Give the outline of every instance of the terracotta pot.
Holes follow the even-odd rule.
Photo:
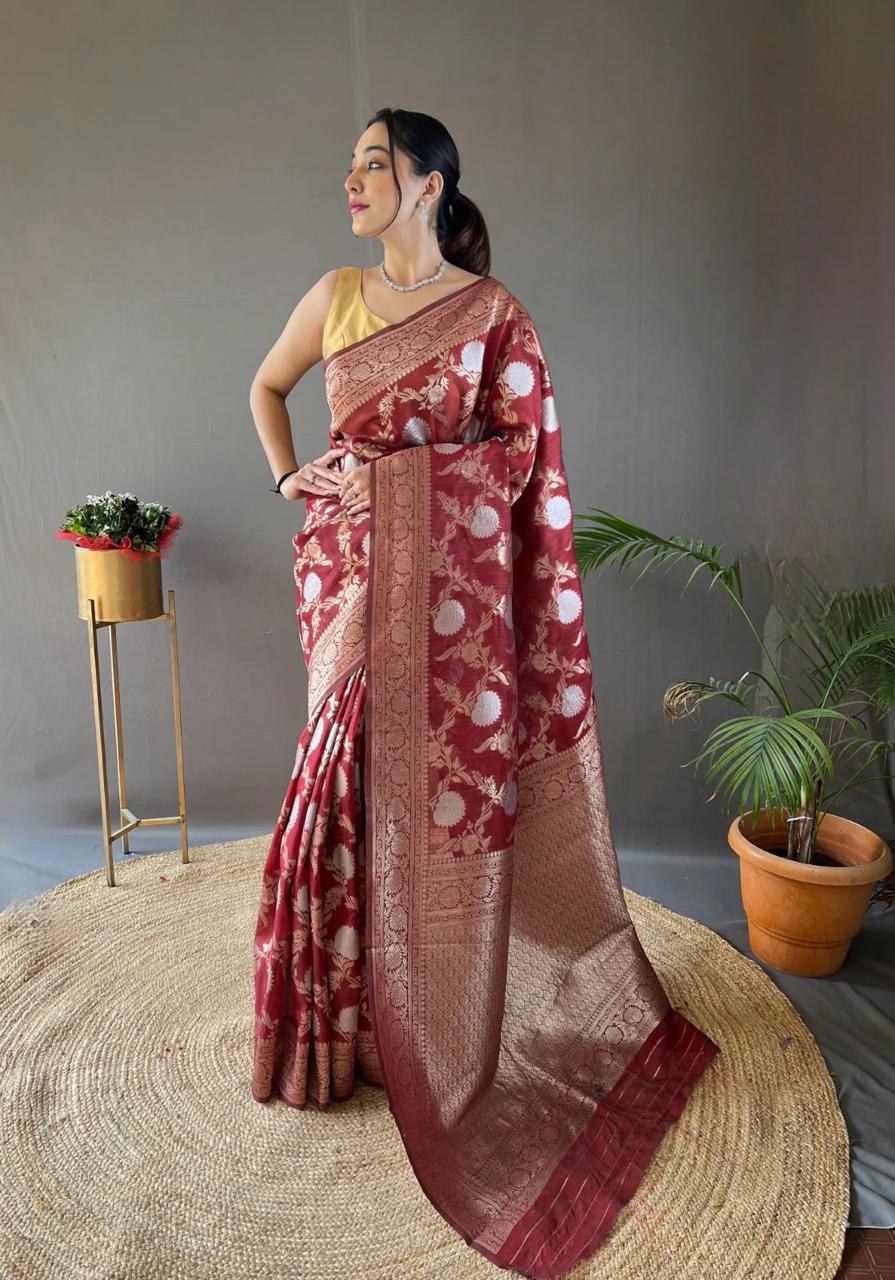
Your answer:
[[[162,592],[161,558],[157,556],[138,559],[123,555],[119,550],[97,550],[74,545],[77,575],[79,616],[84,619],[90,618],[88,600],[93,597],[96,621],[101,622],[136,621],[160,617],[164,611]]]
[[[773,848],[786,848],[786,826],[773,825],[764,809],[753,827],[750,811],[732,822],[728,831],[729,846],[739,856],[742,900],[748,920],[750,946],[756,956],[772,966],[789,973],[816,977],[834,974],[844,963],[851,941],[860,928],[875,882],[888,876],[893,864],[891,851],[879,835],[856,822],[828,813],[819,822],[814,851],[824,862],[802,863],[769,851]]]

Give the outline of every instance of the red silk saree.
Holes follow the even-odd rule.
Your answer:
[[[329,356],[323,363],[333,445],[348,445],[344,467],[371,462],[371,510],[349,517],[334,497],[308,497],[303,529],[293,538],[298,627],[309,672],[309,718],[265,864],[255,941],[254,1097],[321,1106],[352,1091],[354,1074],[382,1084],[413,1169],[429,1200],[466,1242],[498,1266],[528,1277],[559,1277],[600,1246],[718,1046],[671,1005],[637,937],[625,905],[605,795],[602,753],[558,414],[545,353],[529,313],[501,283],[489,275]]]

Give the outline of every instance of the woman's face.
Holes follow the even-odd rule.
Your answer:
[[[439,184],[440,175],[435,173],[428,178],[411,175],[409,158],[396,147],[397,177],[403,192],[402,206],[392,223],[398,198],[388,146],[387,128],[384,121],[377,121],[362,133],[356,144],[345,183],[353,234],[372,235],[389,224],[391,230],[412,217],[420,195]]]

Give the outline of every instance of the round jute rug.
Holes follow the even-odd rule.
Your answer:
[[[446,1225],[417,1183],[381,1088],[357,1080],[355,1096],[323,1112],[254,1101],[250,1092],[254,927],[267,837],[192,848],[187,866],[177,852],[129,856],[117,865],[117,887],[107,887],[103,870],[75,878],[0,916],[0,1276],[35,1280],[469,1280],[502,1273]],[[673,1003],[716,1041],[722,1049],[696,1084],[681,1119],[667,1131],[637,1192],[600,1250],[568,1275],[616,1280],[832,1280],[840,1259],[849,1204],[849,1141],[831,1078],[815,1042],[793,1007],[758,965],[706,928],[630,891],[625,893],[638,934]]]

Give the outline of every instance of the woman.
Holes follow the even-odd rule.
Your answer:
[[[528,311],[490,272],[490,245],[480,212],[457,188],[459,160],[448,131],[427,114],[378,111],[358,141],[345,184],[354,234],[382,240],[383,267],[329,272],[302,299],[254,380],[251,406],[279,491],[288,500],[307,497],[304,525],[294,539],[298,629],[309,670],[309,712],[265,865],[255,939],[254,1098],[322,1106],[351,1094],[355,1077],[382,1084],[419,1182],[436,1208],[468,1243],[499,1266],[532,1277],[559,1276],[599,1246],[718,1046],[672,1007],[638,940],[624,902],[605,797],[602,757],[557,409],[541,341]],[[300,468],[294,457],[284,399],[301,374],[322,356],[331,423],[329,450]]]

